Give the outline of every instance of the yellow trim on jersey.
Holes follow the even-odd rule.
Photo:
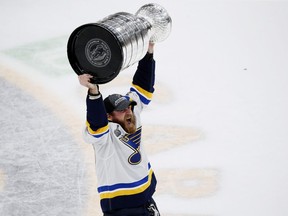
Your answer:
[[[109,130],[109,128],[108,123],[106,126],[102,127],[95,131],[91,129],[89,122],[87,120],[86,124],[88,131],[91,135],[98,135],[103,134]]]
[[[148,175],[148,181],[139,187],[130,189],[119,189],[116,191],[108,192],[104,192],[100,194],[100,199],[107,199],[117,197],[117,196],[132,195],[140,193],[144,191],[150,186],[152,178],[153,171],[151,168]]]
[[[131,85],[140,93],[148,99],[151,100],[153,95],[153,93],[152,93],[148,91],[147,91],[139,86],[134,84]]]

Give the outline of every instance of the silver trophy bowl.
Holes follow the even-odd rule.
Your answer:
[[[91,74],[93,77],[92,82],[99,84],[107,83],[114,79],[119,73],[121,71],[142,59],[146,53],[150,42],[156,43],[165,40],[169,35],[171,31],[172,21],[166,10],[161,6],[157,4],[148,4],[143,6],[137,11],[135,15],[125,12],[121,12],[110,15],[95,23],[91,23],[80,26],[73,31],[69,38],[67,46],[67,52],[70,65],[78,75],[86,73]]]
[[[166,10],[161,6],[157,4],[147,4],[143,6],[136,12],[135,16],[142,18],[150,23],[152,27],[152,34],[150,38],[151,43],[152,42],[161,42],[165,40],[169,35],[171,31],[172,23],[172,22],[171,18]]]

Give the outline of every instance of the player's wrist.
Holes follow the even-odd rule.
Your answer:
[[[153,53],[151,53],[147,52],[143,59],[147,61],[150,61],[154,59],[153,57],[154,57]]]
[[[93,87],[90,87],[88,90],[88,95],[91,96],[99,96],[100,95],[99,86],[97,84],[93,84]]]
[[[100,94],[98,87],[97,90],[93,89],[89,89],[88,92],[88,98],[91,100],[95,100],[100,98],[101,96],[101,92]]]
[[[149,42],[148,51],[146,51],[150,54],[153,54],[154,52],[154,44],[155,46],[154,42],[149,41],[151,42]]]

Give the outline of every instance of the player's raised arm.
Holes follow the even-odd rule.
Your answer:
[[[87,126],[88,132],[92,135],[99,136],[104,132],[108,130],[108,126],[107,128],[108,122],[107,115],[103,101],[102,95],[99,91],[99,86],[90,82],[90,81],[93,76],[92,76],[88,74],[83,74],[78,76],[79,81],[81,85],[86,87],[88,88],[88,92],[86,100],[87,110]]]
[[[153,57],[154,51],[154,43],[149,43],[149,46],[146,55],[139,61],[138,66],[133,78],[132,86],[130,90],[136,92],[139,96],[142,102],[147,105],[150,103],[154,91],[155,77],[155,61]]]

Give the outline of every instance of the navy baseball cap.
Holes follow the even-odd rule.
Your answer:
[[[105,107],[107,113],[110,113],[114,111],[121,111],[127,108],[131,105],[133,106],[132,108],[132,110],[134,106],[138,104],[135,101],[131,100],[128,99],[130,98],[121,95],[119,94],[113,94],[111,95],[110,95],[104,99],[104,103]]]

